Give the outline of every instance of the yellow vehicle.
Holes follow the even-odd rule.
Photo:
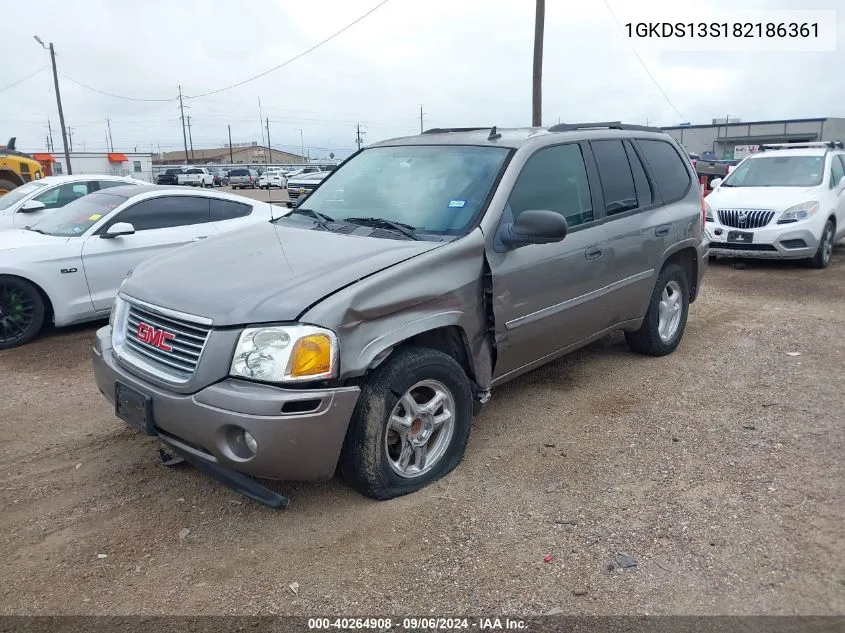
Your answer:
[[[12,137],[7,146],[0,146],[0,196],[25,183],[42,177],[42,165],[27,154],[15,150],[16,137]]]

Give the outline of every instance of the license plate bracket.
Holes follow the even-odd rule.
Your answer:
[[[753,232],[737,231],[728,231],[727,242],[736,243],[753,243]]]
[[[153,436],[157,435],[152,412],[152,399],[148,396],[117,381],[115,385],[115,415],[143,433]]]

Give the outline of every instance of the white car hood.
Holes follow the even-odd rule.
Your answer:
[[[66,242],[70,238],[61,236],[43,235],[34,231],[22,229],[9,229],[7,230],[0,230],[0,252],[36,246],[48,246]]]
[[[726,187],[720,186],[706,197],[707,203],[714,209],[769,209],[777,211],[782,211],[801,203],[818,199],[818,187]]]

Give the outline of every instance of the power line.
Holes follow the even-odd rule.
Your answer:
[[[270,69],[259,74],[234,84],[218,89],[197,95],[189,96],[185,97],[195,99],[215,94],[240,86],[271,73],[297,60],[327,43],[361,21],[391,0],[382,0],[380,3],[358,18],[330,36],[301,53]]]
[[[125,100],[145,102],[168,102],[177,100],[177,97],[166,99],[153,99],[132,97],[115,94],[95,88],[62,74],[62,78],[89,90],[108,96]]]
[[[683,116],[654,77],[639,54],[631,43],[629,38],[624,38],[626,42],[637,59],[655,86],[662,95],[666,101],[678,116],[683,121]],[[624,32],[624,31],[615,14],[608,3],[608,0],[603,0],[604,4],[620,31]]]
[[[0,92],[10,89],[15,86],[21,83],[45,70],[49,67],[49,64],[42,67],[30,74],[4,87],[0,88]]]

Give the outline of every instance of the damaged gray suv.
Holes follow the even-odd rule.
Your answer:
[[[361,493],[382,500],[415,491],[454,469],[465,453],[473,415],[496,386],[614,331],[622,329],[632,350],[656,356],[671,353],[680,342],[708,260],[702,200],[691,164],[674,140],[656,129],[612,123],[560,124],[547,129],[441,129],[371,145],[347,160],[285,216],[265,224],[192,244],[141,264],[122,285],[107,326],[97,332],[94,350],[95,381],[120,418],[164,443],[172,459],[183,460],[261,502],[282,507],[288,500],[253,479],[316,480],[331,478],[337,469]]]

